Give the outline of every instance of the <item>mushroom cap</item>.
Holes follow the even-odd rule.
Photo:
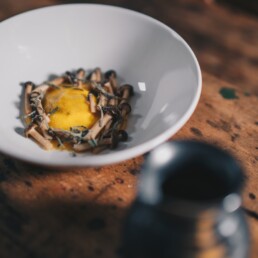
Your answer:
[[[68,71],[65,72],[65,78],[66,76],[65,81],[69,83],[71,82],[75,83],[76,79],[77,79],[75,73]]]
[[[124,110],[126,111],[126,115],[130,113],[131,111],[131,107],[129,103],[125,102],[124,102],[120,104],[119,105],[118,107],[121,112]]]
[[[101,77],[101,69],[98,67],[96,68],[89,73],[86,77],[87,80],[91,80],[93,74],[95,73],[96,75],[98,72]]]
[[[117,74],[115,70],[109,70],[105,72],[104,76],[107,80],[108,79],[112,76],[114,76],[114,78],[117,78]]]
[[[29,81],[26,82],[21,84],[23,85],[21,86],[25,86],[26,87],[30,85],[31,85],[34,89],[35,85],[33,82]]]
[[[84,72],[86,71],[82,68],[79,68],[76,72],[77,74],[83,72]]]
[[[118,90],[118,93],[121,97],[122,95],[124,90],[127,89],[129,90],[129,95],[132,96],[134,95],[134,89],[132,85],[128,84],[125,84],[121,86]]]

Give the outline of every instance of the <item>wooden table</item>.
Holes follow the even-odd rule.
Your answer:
[[[0,154],[0,258],[49,257],[75,258],[86,257],[118,257],[119,253],[121,224],[128,208],[135,196],[137,180],[144,157],[139,157],[114,165],[95,168],[62,171],[58,170],[48,170],[42,167],[32,166],[8,157]],[[203,73],[203,90],[200,102],[194,114],[184,127],[171,139],[195,139],[211,143],[231,152],[245,169],[246,185],[243,191],[243,207],[246,213],[250,227],[252,241],[251,258],[257,258],[258,250],[258,175],[257,167],[258,159],[258,47],[258,18],[238,13],[218,4],[206,4],[198,0],[151,0],[134,1],[124,0],[98,1],[100,2],[127,7],[150,15],[166,23],[180,33],[193,48],[200,62]],[[0,20],[20,12],[38,7],[60,3],[65,1],[51,0],[28,1],[0,0]]]

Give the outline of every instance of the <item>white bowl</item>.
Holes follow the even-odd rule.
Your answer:
[[[143,154],[165,141],[179,130],[186,122],[194,111],[200,96],[201,88],[201,72],[195,56],[190,48],[182,38],[173,30],[155,19],[139,13],[121,8],[102,5],[80,4],[72,4],[43,8],[21,14],[6,20],[0,23],[0,75],[1,81],[0,108],[0,151],[11,156],[30,162],[50,166],[79,166],[97,166],[122,161]],[[17,118],[20,113],[20,95],[22,90],[20,83],[30,80],[38,84],[44,81],[52,74],[60,75],[66,71],[76,69],[81,67],[88,69],[100,67],[104,70],[115,69],[124,82],[134,85],[136,94],[132,102],[133,112],[130,117],[128,128],[128,132],[131,137],[127,143],[122,145],[116,150],[111,150],[98,155],[84,154],[74,157],[68,152],[53,151],[49,152],[43,150],[32,141],[23,137],[21,133],[23,126],[21,120]]]

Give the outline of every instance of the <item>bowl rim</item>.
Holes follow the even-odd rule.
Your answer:
[[[170,127],[162,133],[150,140],[136,146],[122,150],[118,152],[113,152],[106,154],[100,154],[93,156],[84,157],[80,159],[76,158],[66,160],[64,159],[56,161],[55,159],[41,160],[40,157],[27,158],[22,155],[13,153],[12,151],[5,149],[0,146],[0,152],[9,156],[29,163],[34,164],[57,168],[68,167],[74,168],[85,167],[100,166],[113,164],[128,160],[146,153],[166,141],[182,128],[189,119],[195,110],[201,96],[202,84],[202,76],[200,66],[196,57],[193,51],[186,41],[175,31],[167,25],[156,19],[143,13],[122,7],[104,4],[82,3],[68,3],[66,4],[60,4],[42,7],[23,12],[7,18],[1,21],[0,22],[0,29],[3,23],[4,24],[10,21],[26,15],[39,12],[43,10],[49,9],[70,8],[71,6],[80,8],[91,7],[114,9],[133,15],[144,18],[146,20],[153,23],[170,32],[177,37],[187,50],[191,56],[195,65],[197,73],[197,87],[196,92],[189,107],[188,107],[186,111],[176,123],[176,124]]]

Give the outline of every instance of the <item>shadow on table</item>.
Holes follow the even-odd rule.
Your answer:
[[[118,257],[120,244],[119,240],[121,221],[124,215],[124,211],[114,206],[103,206],[78,202],[58,201],[49,202],[44,204],[38,203],[23,206],[15,205],[1,190],[0,195],[0,256],[6,258],[27,257],[25,258],[33,257],[37,258],[44,257],[64,257]]]
[[[99,185],[94,185],[98,190],[93,188],[93,186],[85,184],[85,192],[81,189],[71,188],[64,184],[59,183],[67,177],[67,173],[60,173],[60,171],[48,170],[38,167],[29,165],[7,157],[0,154],[0,257],[9,258],[46,258],[44,257],[53,258],[58,257],[67,258],[74,257],[78,258],[83,257],[119,257],[120,249],[120,237],[122,221],[126,213],[126,209],[122,208],[124,200],[118,196],[121,192],[118,184],[115,188],[113,182],[107,183],[109,179]],[[95,167],[94,171],[88,171],[89,178],[93,178],[93,172],[98,176],[102,176]],[[69,172],[74,174],[71,180],[79,180],[74,178],[81,176],[75,171]],[[87,170],[83,170],[86,174],[87,178]]]

